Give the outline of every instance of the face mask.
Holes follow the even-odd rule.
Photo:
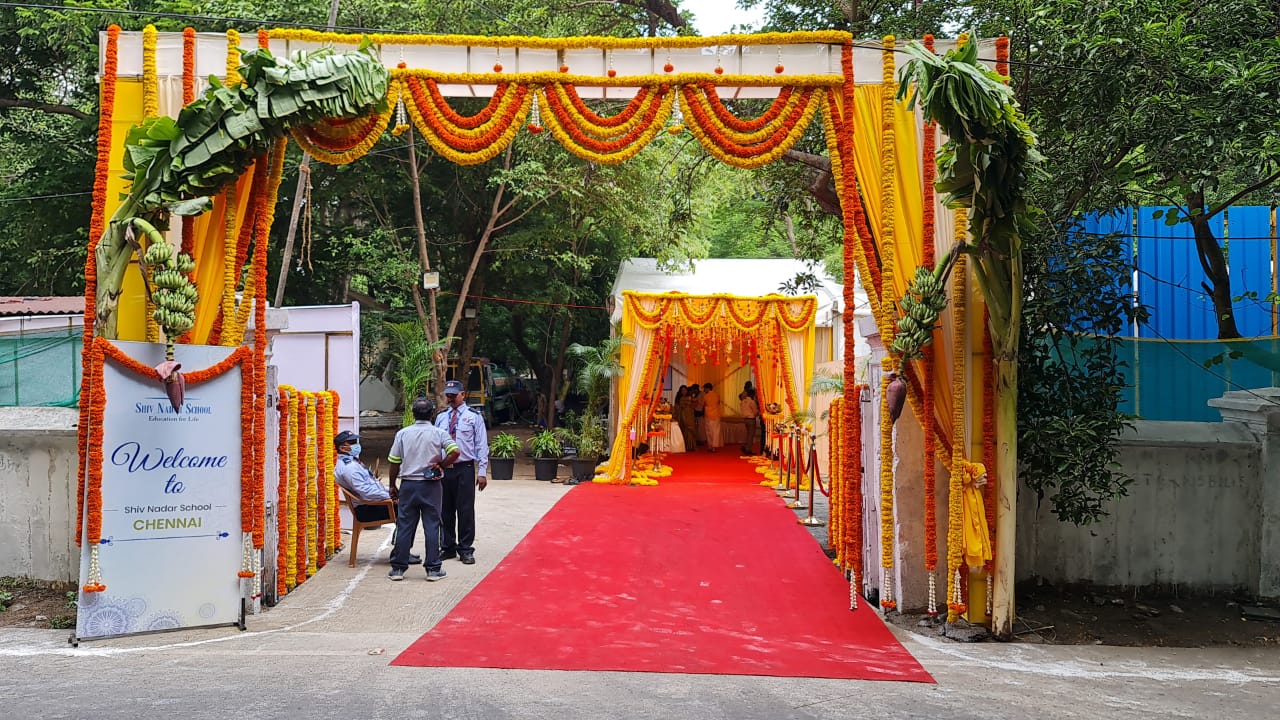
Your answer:
[[[362,448],[360,444],[356,443],[351,446],[349,453],[351,457],[358,459],[360,456]]]

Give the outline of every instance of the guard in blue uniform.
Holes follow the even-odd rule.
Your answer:
[[[446,431],[456,443],[460,453],[457,461],[445,469],[443,486],[441,558],[446,559],[457,557],[463,564],[474,564],[475,514],[476,490],[483,491],[487,485],[488,451],[487,432],[482,414],[466,404],[464,387],[460,381],[452,380],[445,383],[445,396],[448,406],[435,419],[435,426]]]

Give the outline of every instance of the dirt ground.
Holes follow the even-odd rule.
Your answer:
[[[1062,645],[1099,645],[1145,647],[1280,647],[1280,610],[1258,606],[1247,599],[1228,596],[1178,597],[1171,594],[1136,594],[1132,591],[1090,589],[1085,587],[1063,588],[1042,585],[1020,588],[1015,633],[1017,642]],[[922,614],[893,614],[886,620],[917,633],[937,635],[939,621]]]
[[[50,584],[21,578],[3,577],[0,581],[0,605],[5,608],[0,613],[0,627],[14,627],[48,629],[60,629],[74,626],[76,611],[74,586],[70,584]],[[69,598],[67,593],[73,593]]]

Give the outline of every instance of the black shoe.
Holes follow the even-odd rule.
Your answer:
[[[472,565],[476,563],[473,553],[464,553],[459,555],[459,558],[462,564]]]
[[[456,550],[442,550],[440,556],[442,560],[452,559],[458,556]]]

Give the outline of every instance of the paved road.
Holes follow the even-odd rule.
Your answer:
[[[1273,718],[1280,703],[1280,652],[1273,650],[1184,650],[996,644],[958,645],[894,630],[907,647],[937,679],[937,685],[757,677],[388,667],[389,661],[447,613],[528,531],[568,488],[529,480],[494,483],[480,498],[478,564],[469,567],[450,561],[447,581],[390,583],[385,577],[388,533],[365,534],[357,568],[347,568],[345,554],[265,614],[250,618],[248,632],[220,628],[93,642],[70,648],[64,631],[2,630],[0,639],[0,718],[82,718],[100,720],[161,716],[216,720],[228,718],[496,718],[719,718],[771,720],[789,718],[1202,718],[1228,714],[1234,718]]]

